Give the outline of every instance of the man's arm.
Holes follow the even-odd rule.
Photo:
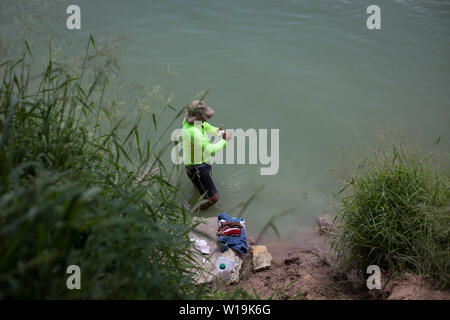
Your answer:
[[[226,146],[227,142],[225,139],[222,139],[216,143],[212,144],[209,140],[210,139],[203,139],[201,130],[197,128],[194,128],[194,152],[203,152],[207,159],[208,155],[213,155],[217,152],[221,150]]]
[[[217,133],[218,131],[223,129],[223,127],[221,124],[220,128],[215,127],[210,124],[206,122],[203,122],[203,126],[208,134],[213,135],[217,135]]]

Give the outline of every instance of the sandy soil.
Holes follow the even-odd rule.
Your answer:
[[[450,300],[450,293],[438,290],[420,276],[407,274],[390,282],[383,291],[366,289],[364,285],[364,279],[358,278],[359,282],[353,280],[351,274],[344,275],[335,268],[329,249],[329,245],[324,241],[324,237],[319,235],[317,231],[311,231],[287,240],[261,239],[258,244],[266,245],[273,258],[272,265],[269,269],[258,272],[254,272],[251,266],[251,254],[245,258],[239,284],[229,288],[230,290],[238,286],[251,293],[257,292],[257,297],[264,299],[268,298],[279,299],[401,299],[439,299]]]
[[[405,274],[399,278],[394,280],[393,283],[387,286],[386,293],[387,299],[394,300],[450,300],[450,292],[441,291],[435,288],[431,285],[429,281],[425,280],[422,276],[410,274]]]

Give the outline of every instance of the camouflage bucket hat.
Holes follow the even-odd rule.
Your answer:
[[[196,121],[206,121],[210,119],[214,114],[214,110],[205,103],[203,101],[195,100],[189,104],[185,117],[187,122],[192,123]]]

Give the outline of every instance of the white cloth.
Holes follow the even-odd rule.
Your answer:
[[[209,254],[210,252],[210,247],[205,240],[203,240],[195,238],[191,238],[190,241],[193,242],[194,248],[201,252],[203,254]]]

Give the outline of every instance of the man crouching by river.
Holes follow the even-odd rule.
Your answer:
[[[205,210],[218,201],[218,194],[211,175],[211,165],[207,163],[212,155],[224,148],[231,137],[230,133],[223,130],[223,125],[218,128],[206,122],[214,115],[214,110],[207,105],[203,101],[195,100],[190,103],[182,125],[183,153],[183,158],[186,171],[188,176],[205,200],[200,206],[200,210]],[[214,144],[210,142],[208,134],[220,136],[224,138]]]

